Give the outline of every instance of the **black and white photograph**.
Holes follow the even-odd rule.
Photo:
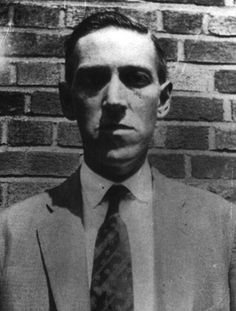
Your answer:
[[[0,311],[236,311],[236,0],[101,0],[0,0]]]

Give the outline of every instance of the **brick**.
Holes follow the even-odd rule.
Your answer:
[[[11,78],[11,74],[10,69],[9,67],[3,67],[2,69],[1,67],[0,74],[0,85],[7,85],[12,84]]]
[[[224,0],[198,0],[194,1],[194,4],[201,5],[217,6],[224,6],[225,4]]]
[[[232,113],[232,120],[235,121],[236,121],[236,100],[232,100],[230,101]]]
[[[173,96],[171,103],[171,107],[170,111],[165,119],[170,120],[176,120],[197,121],[222,121],[224,112],[223,107],[223,99],[209,98],[195,97]]]
[[[195,4],[199,5],[214,6],[224,6],[225,2],[224,4],[224,0],[190,0],[190,4],[192,2]],[[189,3],[189,1],[185,1],[188,3]]]
[[[8,24],[9,20],[8,15],[9,5],[5,4],[0,4],[0,26],[6,26]]]
[[[215,88],[221,93],[236,93],[236,69],[235,71],[227,70],[220,70],[215,73]]]
[[[224,6],[224,0],[145,0],[145,2],[152,2],[169,3],[173,3],[190,4],[202,5],[209,6]]]
[[[215,149],[218,150],[236,150],[236,129],[232,129],[230,126],[230,128],[223,129],[225,128],[216,128],[214,129],[215,135]]]
[[[41,34],[36,36],[37,42],[37,47],[40,52],[38,52],[38,55],[36,50],[35,53],[37,55],[47,56],[60,57],[64,57],[64,46],[65,36],[57,35],[53,35],[45,34],[43,35]]]
[[[191,160],[192,164],[192,176],[196,178],[203,179],[205,178],[210,179],[217,179],[221,178],[226,179],[232,179],[236,178],[236,169],[235,171],[236,163],[236,158],[232,157],[216,156],[207,156],[201,155],[203,156],[193,156]]]
[[[208,127],[204,127],[200,126],[196,127],[190,126],[169,126],[167,129],[165,145],[167,149],[193,149],[203,150],[208,149]]]
[[[208,127],[198,126],[200,127],[188,126],[158,126],[155,130],[151,147],[155,147],[162,148],[164,147],[168,149],[183,149],[192,150],[196,149],[199,150],[203,150],[208,149],[208,139],[209,131]]]
[[[0,146],[2,143],[3,129],[2,128],[3,124],[4,123],[0,122]]]
[[[24,94],[19,92],[6,92],[2,91],[1,93],[0,91],[0,116],[11,115],[20,115],[24,113]]]
[[[168,11],[163,11],[163,26],[164,30],[171,33],[188,34],[196,34],[201,33],[202,23],[202,18],[203,18],[202,14],[191,14],[182,12]]]
[[[184,48],[185,58],[186,61],[195,62],[220,63],[236,63],[236,43],[226,42],[227,41],[216,42],[200,41],[186,40],[184,44]]]
[[[30,121],[12,120],[9,122],[8,129],[8,143],[13,146],[17,146],[22,145],[26,146],[29,145],[51,145],[52,143],[52,122]]]
[[[165,38],[159,38],[158,41],[161,47],[165,54],[167,62],[168,61],[176,61],[177,59],[177,40],[173,39]],[[157,36],[158,38],[158,35]]]
[[[164,148],[165,146],[166,136],[167,130],[167,126],[163,126],[159,125],[155,128],[152,139],[150,143],[149,148],[154,148],[152,147],[160,148]]]
[[[208,30],[211,34],[219,36],[236,36],[236,17],[234,16],[212,16],[211,14],[208,26]]]
[[[57,7],[52,7],[52,5],[49,6],[51,7],[46,7],[35,5],[36,6],[30,5],[24,5],[16,4],[14,8],[15,12],[14,13],[14,25],[20,27],[28,27],[49,28],[58,28],[59,24],[59,15],[60,9]]]
[[[71,175],[76,169],[79,165],[79,154],[71,153],[57,153],[43,152],[39,153],[34,152],[27,154],[27,163],[26,174],[29,175],[60,177],[65,177]]]
[[[31,101],[31,114],[38,115],[57,116],[61,116],[62,112],[58,93],[36,91],[32,94]]]
[[[9,184],[7,190],[7,206],[9,206],[15,203],[42,192],[45,190],[49,189],[58,185],[60,183],[52,182],[35,182],[30,181],[32,182],[14,182]]]
[[[6,36],[5,45],[5,52],[4,50],[6,56],[46,56],[59,57],[63,57],[64,53],[64,38],[63,36],[44,34],[39,34],[24,32],[25,33],[19,32],[11,32]]]
[[[18,80],[17,80],[19,85],[41,85],[52,86],[57,85],[60,79],[60,64],[46,63],[40,62],[38,63],[18,63],[17,66],[17,76]]]
[[[41,176],[64,177],[69,176],[78,166],[80,161],[80,157],[77,153],[37,152],[23,152],[19,151],[11,152],[6,152],[0,153],[0,176]]]
[[[58,144],[59,146],[68,147],[75,147],[82,146],[82,140],[79,132],[78,125],[76,124],[69,123],[65,122],[61,122],[58,127],[58,139],[57,137]]]
[[[179,154],[160,154],[150,153],[149,156],[150,163],[160,171],[160,172],[168,177],[179,178],[184,178],[185,176],[184,161],[184,156]]]
[[[170,63],[168,66],[169,70],[169,75],[170,79],[173,83],[174,90],[192,91],[207,92],[211,91],[213,82],[213,73],[208,67],[204,66],[189,64],[183,64],[179,63],[173,64]]]
[[[0,154],[0,176],[15,176],[24,175],[25,168],[26,164],[26,153],[20,152],[3,152],[1,153]]]

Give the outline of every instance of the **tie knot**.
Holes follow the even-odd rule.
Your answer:
[[[125,197],[128,192],[128,190],[125,186],[121,185],[114,185],[107,191],[106,196],[107,200],[108,198],[108,208],[107,217],[119,212],[119,205],[121,200]]]

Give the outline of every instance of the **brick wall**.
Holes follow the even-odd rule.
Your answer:
[[[4,207],[28,196],[60,182],[79,165],[79,156],[82,152],[82,143],[75,123],[70,122],[62,117],[56,84],[64,79],[63,40],[73,26],[85,16],[102,8],[114,8],[137,18],[151,28],[160,39],[160,43],[167,54],[170,77],[174,84],[174,91],[171,111],[167,118],[157,123],[155,134],[150,148],[150,159],[164,174],[207,189],[217,193],[232,201],[236,201],[236,43],[236,0],[191,0],[113,1],[25,1],[1,0],[0,5],[0,100],[0,205]]]

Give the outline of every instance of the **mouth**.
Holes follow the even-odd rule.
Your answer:
[[[100,126],[100,130],[105,131],[109,131],[124,130],[132,130],[133,128],[133,127],[123,124],[113,123],[109,123],[111,124],[104,124]]]

